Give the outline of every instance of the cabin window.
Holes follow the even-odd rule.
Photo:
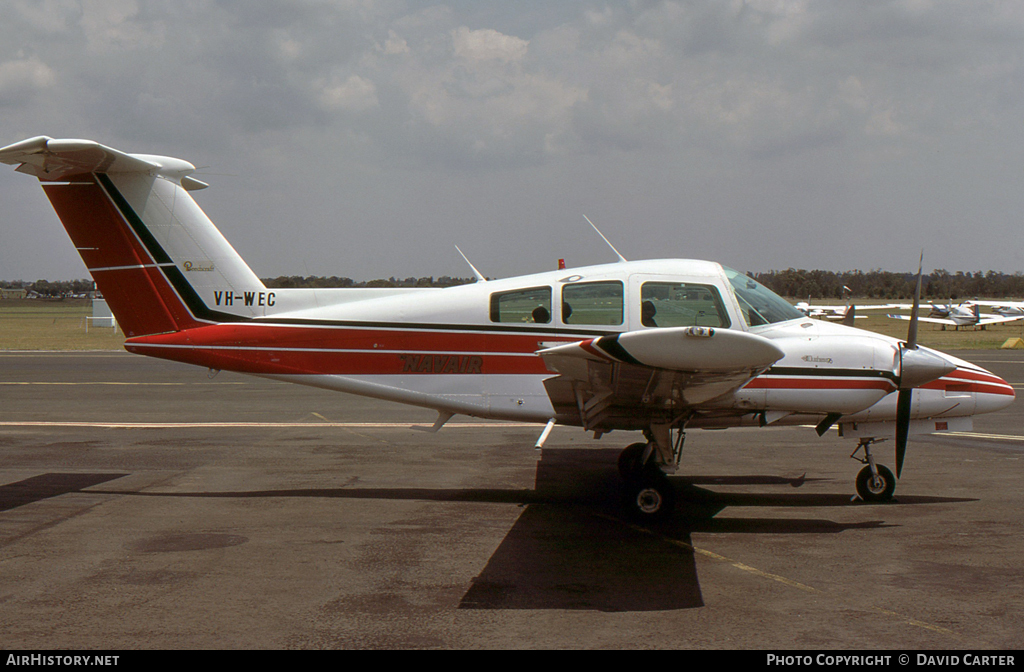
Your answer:
[[[538,287],[528,289],[492,294],[490,301],[490,318],[492,322],[511,323],[551,323],[551,301],[552,291],[550,287]]]
[[[623,321],[624,289],[623,283],[619,281],[603,281],[568,284],[562,288],[562,321],[566,324],[604,325],[621,325]]]
[[[641,324],[648,327],[677,327],[684,326],[729,327],[731,323],[718,291],[714,286],[689,283],[647,282],[641,286]]]

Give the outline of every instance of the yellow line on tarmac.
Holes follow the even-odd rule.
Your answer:
[[[937,436],[945,435],[970,438],[978,438],[989,439],[1024,442],[1024,436],[1014,435],[1005,435],[981,433],[949,431],[947,432],[938,433]]]
[[[646,528],[634,525],[628,524],[632,529],[658,538],[663,541],[693,553],[719,562],[726,563],[737,569],[752,575],[770,580],[808,593],[838,601],[842,600],[824,591],[777,574],[767,572],[705,549],[700,548],[686,542],[657,534]],[[857,605],[855,609],[864,609],[893,618],[914,626],[959,638],[958,634],[948,629],[911,618],[893,611],[873,606],[865,607]],[[622,521],[613,517],[601,516],[611,520]]]
[[[672,544],[691,550],[695,553],[722,562],[728,563],[740,570],[764,578],[810,593],[831,598],[829,594],[821,590],[773,573],[766,572],[737,561],[678,540],[666,538],[664,540]],[[925,629],[944,634],[957,636],[953,631],[905,616],[896,612],[878,607],[871,606],[866,609],[903,621],[908,624]]]

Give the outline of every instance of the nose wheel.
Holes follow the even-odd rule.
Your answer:
[[[856,490],[861,499],[868,502],[882,502],[891,500],[895,489],[896,480],[892,472],[883,465],[876,465],[877,474],[872,473],[871,466],[866,466],[860,471],[856,479]]]
[[[851,456],[866,465],[858,474],[856,480],[856,490],[859,497],[866,502],[885,502],[891,500],[896,486],[896,479],[891,470],[884,466],[876,463],[871,453],[870,446],[877,440],[868,436],[860,440],[857,448]],[[861,458],[856,455],[863,448],[865,457]]]

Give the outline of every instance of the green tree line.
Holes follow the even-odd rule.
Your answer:
[[[913,298],[917,273],[902,273],[878,270],[839,272],[790,268],[782,271],[771,271],[748,274],[780,295],[800,300],[811,299],[843,299],[848,291],[851,297],[892,300]],[[1009,274],[995,271],[954,272],[939,269],[923,276],[922,295],[930,299],[952,299],[1024,297],[1024,273]],[[261,280],[270,288],[414,287],[446,287],[472,283],[475,279],[441,276],[378,279],[367,281],[356,281],[350,278],[333,276],[280,276]],[[94,288],[91,280],[80,279],[71,281],[0,281],[0,288],[23,288],[40,296],[54,298],[83,294]]]
[[[849,288],[849,295],[855,298],[894,299],[913,299],[916,283],[916,273],[901,273],[877,270],[837,272],[816,270],[791,269],[748,274],[780,295],[796,299],[842,299],[845,295],[844,287]],[[1007,298],[1024,296],[1024,273],[1008,274],[994,271],[958,272],[952,273],[943,269],[938,269],[922,276],[922,296],[931,299],[967,300],[973,298]]]
[[[22,289],[47,298],[57,298],[68,297],[85,294],[93,289],[94,284],[92,280],[81,279],[69,281],[56,281],[38,280],[33,282],[17,281],[0,281],[0,288],[11,289]]]
[[[447,276],[397,279],[393,276],[387,279],[377,279],[369,281],[355,281],[350,278],[333,276],[329,277],[313,276],[277,276],[279,277],[260,279],[269,288],[343,288],[356,287],[360,288],[373,287],[445,287],[473,283],[474,279],[462,278],[455,278]]]

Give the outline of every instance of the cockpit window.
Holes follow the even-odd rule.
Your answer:
[[[647,327],[669,327],[692,326],[727,327],[731,324],[727,313],[715,286],[689,283],[645,282],[641,287],[641,323]]]
[[[747,276],[729,268],[723,268],[741,308],[741,312],[748,325],[752,327],[765,324],[787,321],[804,317],[804,315],[788,302],[764,286]]]
[[[528,289],[492,294],[490,302],[490,318],[492,322],[515,323],[551,323],[551,287],[538,287]]]

